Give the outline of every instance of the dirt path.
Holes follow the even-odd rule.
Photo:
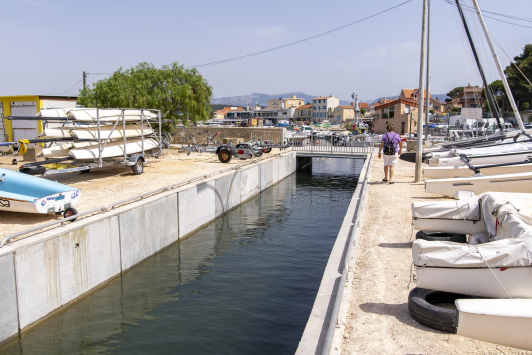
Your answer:
[[[431,199],[436,200],[441,199],[424,191],[424,183],[414,183],[414,164],[400,160],[396,173],[395,184],[391,185],[380,182],[384,178],[382,158],[373,160],[369,198],[362,232],[358,249],[356,268],[342,350],[342,354],[348,355],[359,354],[532,354],[532,352],[523,351],[467,338],[458,335],[439,332],[421,325],[410,316],[407,306],[407,299],[410,289],[416,286],[412,283],[408,289],[410,265],[412,261],[411,250],[411,202]]]
[[[82,196],[79,203],[74,206],[80,213],[103,206],[108,206],[113,203],[173,184],[243,163],[244,161],[234,158],[227,164],[220,163],[216,155],[207,153],[191,153],[189,157],[184,153],[177,154],[175,151],[170,154],[165,149],[164,156],[158,159],[152,158],[148,159],[143,174],[137,176],[132,174],[131,168],[113,167],[93,170],[87,174],[74,173],[46,176],[47,179],[78,188],[82,190]],[[0,211],[0,239],[10,234],[14,233],[61,218],[63,216],[19,213]],[[0,156],[0,168],[18,170],[17,166],[11,164],[12,156]],[[279,152],[277,148],[267,155],[272,155]]]

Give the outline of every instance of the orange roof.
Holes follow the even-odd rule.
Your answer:
[[[354,109],[354,106],[346,105],[341,105],[337,106],[340,107],[344,109]]]
[[[317,97],[312,100],[323,99],[328,99],[332,97],[333,96],[330,96],[326,97]]]
[[[402,99],[398,99],[394,100],[387,100],[388,102],[375,106],[375,110],[387,108],[388,107],[393,106],[398,103],[402,103],[408,105],[416,107],[418,107],[417,103],[415,101]]]
[[[309,109],[313,107],[313,105],[311,104],[304,104],[306,105],[301,105],[296,108],[297,109]]]
[[[371,107],[367,104],[369,103],[361,102],[359,104],[358,102],[358,107],[361,108],[365,108],[363,109],[369,108]]]

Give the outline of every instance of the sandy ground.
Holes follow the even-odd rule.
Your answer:
[[[184,153],[178,153],[174,149],[170,154],[166,149],[162,158],[148,158],[142,175],[133,175],[131,168],[117,167],[94,169],[88,174],[75,173],[52,175],[44,177],[82,190],[82,196],[78,204],[74,206],[80,213],[103,206],[107,207],[113,203],[176,183],[247,162],[234,158],[227,164],[220,163],[216,155],[208,153],[191,153],[189,157]],[[43,214],[28,214],[0,211],[0,238],[24,230],[62,218],[62,216]],[[19,166],[11,165],[12,156],[0,156],[0,167],[6,169],[17,170]],[[271,153],[263,155],[262,157],[279,153],[279,149],[274,149]]]
[[[410,266],[412,261],[411,250],[411,202],[418,201],[437,200],[441,198],[424,192],[424,183],[413,183],[415,164],[400,160],[396,169],[395,184],[391,185],[380,182],[384,177],[382,160],[375,157],[372,168],[369,198],[357,255],[357,260],[348,316],[342,349],[342,354],[504,354],[532,354],[529,352],[497,345],[468,338],[453,334],[442,333],[419,324],[409,314],[407,304],[408,292],[415,286],[412,282],[408,288]]]

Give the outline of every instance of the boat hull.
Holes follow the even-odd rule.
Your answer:
[[[101,154],[102,158],[112,158],[124,156],[124,150],[126,155],[142,153],[142,139],[138,139],[128,140],[125,145],[125,150],[123,141],[115,141],[107,143]],[[68,155],[77,160],[91,160],[98,159],[99,155],[99,149],[98,145],[92,145],[81,148],[77,148],[71,149]],[[144,139],[144,152],[159,147],[158,142],[153,139]]]
[[[455,301],[458,312],[458,321],[457,334],[471,338],[502,345],[527,350],[532,350],[532,337],[530,337],[530,330],[532,327],[532,300],[528,299],[515,299],[511,300],[503,299],[486,300],[480,299],[463,299]]]
[[[463,234],[471,235],[472,234],[484,232],[484,234],[487,230],[483,222],[481,221],[466,220],[448,219],[426,218],[428,219],[414,219],[413,224],[415,230],[422,230],[438,232],[458,233]]]
[[[78,202],[81,197],[81,190],[75,191],[68,191],[55,194],[35,200],[34,202],[0,197],[0,211],[26,213],[35,213],[39,214],[56,213],[62,212],[68,208],[73,206]]]
[[[499,283],[497,279],[501,282],[512,298],[532,298],[532,267],[491,268],[450,268],[428,267],[416,268],[416,278],[418,287],[440,291],[462,294],[480,297],[507,299],[508,295]],[[497,277],[495,279],[494,272]]]
[[[465,190],[474,192],[477,195],[488,191],[501,192],[532,193],[532,172],[524,173],[473,177],[460,178],[442,179],[426,180],[425,183],[426,192],[446,196],[453,196],[459,191]]]
[[[468,177],[474,175],[474,171],[465,166],[453,166],[451,167],[425,167],[423,171],[423,176],[427,179],[444,179],[458,177]],[[530,164],[525,164],[504,166],[489,168],[483,168],[479,171],[485,176],[531,172],[532,172],[532,163]]]

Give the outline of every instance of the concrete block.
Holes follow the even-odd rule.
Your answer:
[[[273,159],[275,160],[270,160],[260,163],[260,177],[261,191],[269,187],[278,182],[278,174],[279,168],[278,170],[279,159]]]
[[[183,237],[214,219],[216,217],[215,210],[215,180],[199,183],[196,185],[184,188],[178,192],[179,235],[179,238]]]
[[[122,263],[122,270],[126,270],[165,247],[178,240],[178,194],[175,192],[164,197],[156,196],[133,208],[120,214],[120,243]]]
[[[216,178],[215,183],[215,212],[216,216],[220,215],[235,207],[241,203],[241,193],[240,189],[241,181],[241,171],[234,171],[227,175]]]
[[[242,203],[259,193],[261,191],[260,178],[260,165],[253,165],[240,171],[241,175],[240,191],[241,193],[241,201]]]
[[[19,323],[21,330],[61,306],[61,301],[59,279],[59,238],[53,238],[15,250],[15,258],[19,312]]]
[[[100,220],[59,236],[59,247],[58,251],[59,267],[59,277],[60,297],[61,305],[65,304],[87,292],[102,283],[120,273],[121,268],[120,261],[120,246],[118,222],[118,216],[112,216]]]
[[[17,334],[19,325],[18,321],[15,276],[13,253],[10,252],[0,256],[0,301],[0,342],[5,340]]]

